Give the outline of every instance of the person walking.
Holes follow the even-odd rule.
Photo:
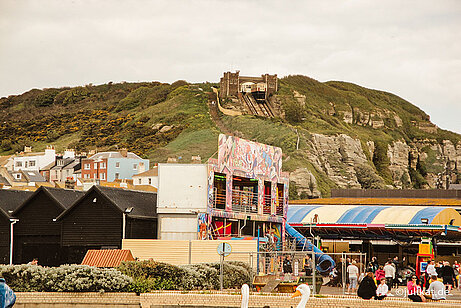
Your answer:
[[[385,265],[383,269],[384,269],[386,281],[387,284],[390,291],[392,288],[393,282],[395,278],[395,272],[396,272],[395,268],[392,264],[392,261],[388,261],[386,265]]]
[[[377,270],[376,269],[375,276],[377,281],[381,281],[381,279],[385,278],[385,272],[382,265],[381,264]]]
[[[349,295],[352,288],[352,293],[355,293],[358,284],[359,270],[357,266],[356,265],[356,261],[354,260],[351,262],[353,263],[348,266],[346,271],[348,275],[349,280],[348,291]]]
[[[426,272],[429,276],[430,277],[433,275],[437,275],[437,272],[435,268],[435,261],[433,260],[431,260],[428,265],[426,269]]]
[[[440,276],[441,276],[443,280],[443,284],[445,285],[448,290],[449,295],[453,287],[455,278],[455,273],[453,267],[451,267],[448,261],[445,261],[440,271]]]

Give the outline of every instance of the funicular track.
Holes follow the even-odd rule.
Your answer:
[[[243,95],[243,99],[248,108],[253,115],[255,115],[269,118],[274,117],[274,113],[273,112],[268,104],[267,100],[263,100],[265,101],[261,103],[258,103],[255,99],[252,94],[248,93],[247,93]]]

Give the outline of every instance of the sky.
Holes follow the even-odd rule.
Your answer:
[[[224,71],[240,70],[242,75],[260,75],[264,73],[276,73],[280,77],[292,74],[302,74],[320,81],[338,80],[352,82],[365,87],[391,92],[415,104],[431,116],[431,121],[442,128],[461,133],[461,1],[453,0],[423,1],[380,1],[342,0],[296,1],[248,0],[244,1],[190,0],[144,1],[70,0],[0,0],[0,97],[23,93],[33,88],[44,88],[126,81],[153,81],[172,82],[177,80],[217,82]]]

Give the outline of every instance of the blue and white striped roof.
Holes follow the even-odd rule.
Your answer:
[[[455,225],[461,225],[461,216],[454,208],[443,207],[413,206],[383,206],[349,205],[289,205],[287,215],[287,220],[289,224],[308,224],[313,221],[314,215],[318,214],[317,223],[336,224],[421,224],[421,219],[424,218],[428,219],[428,223],[444,224],[448,224],[451,219],[455,219]]]

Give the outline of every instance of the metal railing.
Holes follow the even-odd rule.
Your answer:
[[[272,200],[270,195],[265,195],[264,197],[263,214],[271,215],[271,201]]]
[[[217,188],[214,188],[213,193],[214,191],[213,198],[213,208],[220,209],[225,209],[226,203],[226,194],[218,193],[218,192]]]
[[[232,210],[237,212],[254,213],[258,213],[258,195],[255,193],[247,191],[236,190],[232,190]]]

